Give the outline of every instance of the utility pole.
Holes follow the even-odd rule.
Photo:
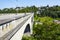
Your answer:
[[[18,14],[18,7],[17,9],[18,5],[18,0],[16,0],[16,14]]]

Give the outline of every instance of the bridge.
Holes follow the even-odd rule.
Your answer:
[[[23,36],[23,35],[27,33],[32,34],[33,24],[33,18],[34,14],[33,13],[29,13],[25,14],[23,13],[21,14],[8,14],[0,15],[0,40],[21,40]]]

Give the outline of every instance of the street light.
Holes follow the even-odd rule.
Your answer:
[[[18,12],[18,7],[17,9],[18,4],[18,0],[16,0],[17,4],[16,5],[16,15]]]

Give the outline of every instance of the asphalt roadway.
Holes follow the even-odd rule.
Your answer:
[[[0,25],[2,25],[8,22],[18,19],[27,15],[28,14],[23,14],[25,13],[21,14],[10,14],[0,15]]]

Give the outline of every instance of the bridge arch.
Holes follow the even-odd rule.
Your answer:
[[[26,33],[30,32],[30,24],[27,24],[26,28],[25,29],[24,33]]]

